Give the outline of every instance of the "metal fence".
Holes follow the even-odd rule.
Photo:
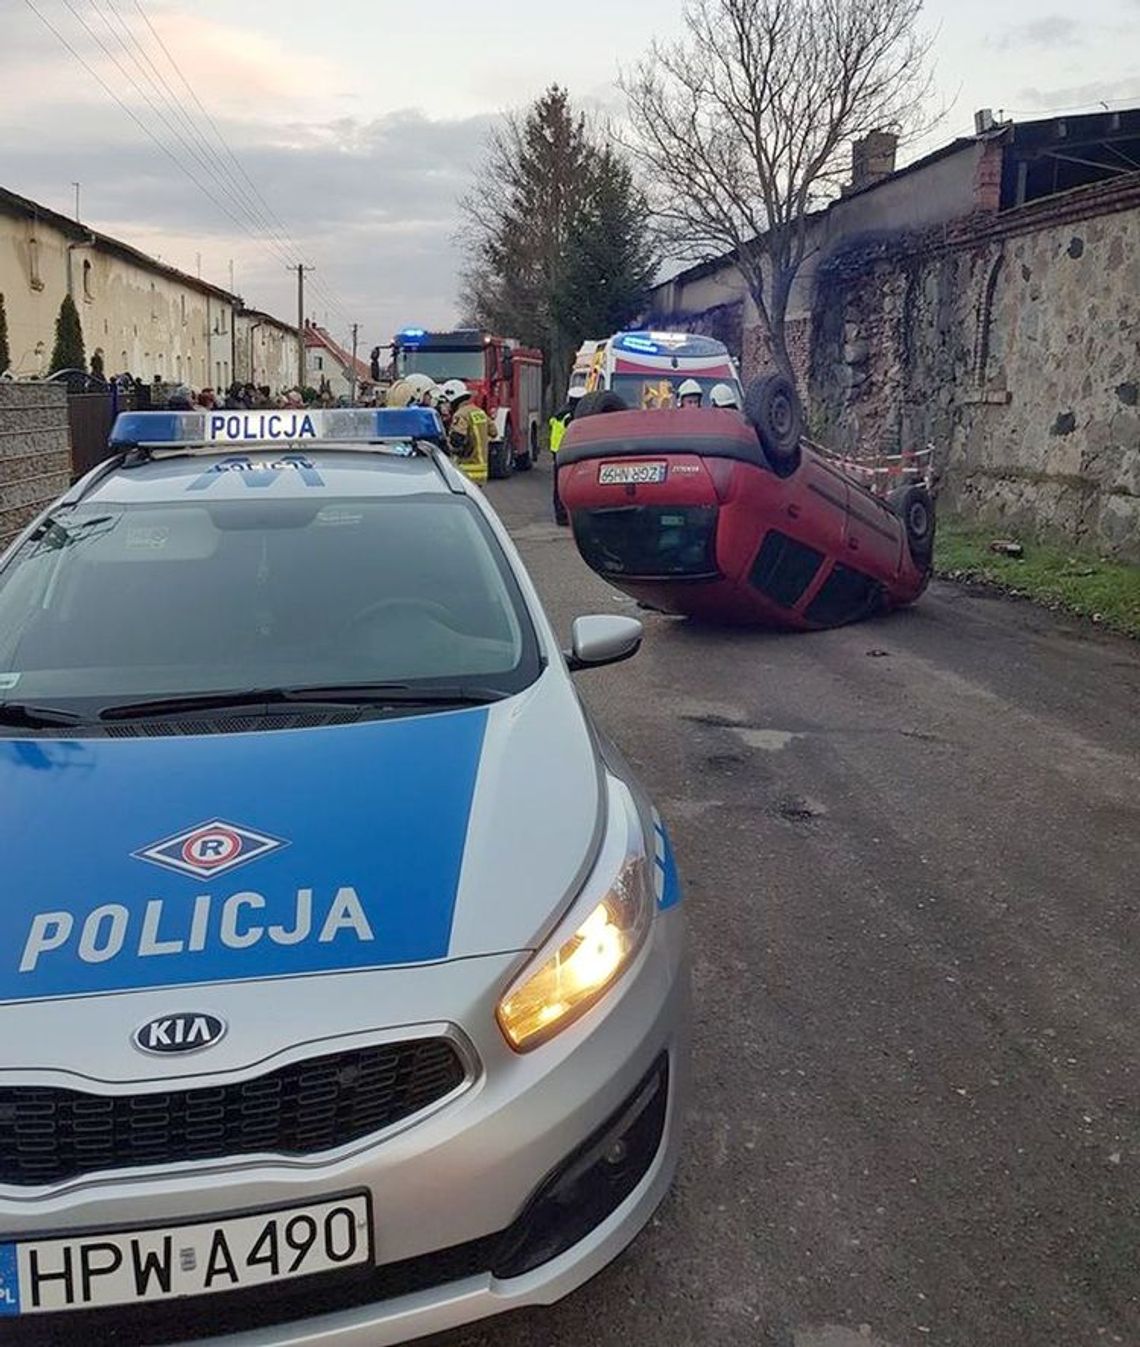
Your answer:
[[[68,419],[70,428],[72,472],[73,478],[78,478],[109,456],[108,439],[116,415],[121,411],[134,410],[138,404],[138,396],[133,392],[125,392],[114,386],[68,392]]]

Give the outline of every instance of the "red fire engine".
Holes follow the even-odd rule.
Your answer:
[[[488,415],[493,427],[488,466],[491,479],[507,478],[513,470],[526,471],[537,461],[542,408],[543,358],[540,351],[519,346],[515,341],[472,329],[433,333],[419,328],[404,328],[393,341],[396,378],[415,373],[427,374],[440,385],[449,379],[462,379],[472,392],[473,399]]]

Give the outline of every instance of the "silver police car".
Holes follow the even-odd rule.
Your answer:
[[[41,516],[0,559],[0,1334],[4,1346],[219,1343],[237,1347],[381,1347],[573,1291],[619,1253],[663,1199],[676,1163],[685,1068],[686,951],[680,889],[666,828],[623,761],[586,717],[569,675],[634,654],[641,628],[617,616],[579,618],[564,656],[511,541],[482,495],[446,460],[434,411],[124,414],[112,437],[117,453]]]

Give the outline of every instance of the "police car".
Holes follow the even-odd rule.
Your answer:
[[[586,717],[570,674],[630,657],[641,641],[638,623],[616,616],[579,618],[564,656],[510,539],[484,498],[446,458],[435,412],[125,413],[113,431],[115,457],[88,475],[26,530],[0,559],[0,1332],[5,1347],[224,1342],[230,1347],[383,1347],[525,1304],[550,1303],[585,1282],[630,1241],[664,1196],[676,1162],[685,1065],[686,960],[680,887],[665,826],[622,760]]]

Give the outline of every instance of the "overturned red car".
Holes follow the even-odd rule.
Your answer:
[[[788,381],[774,375],[750,386],[743,412],[699,408],[664,411],[620,411],[620,401],[609,391],[584,399],[558,454],[559,487],[581,556],[598,574],[649,607],[713,621],[812,630],[844,624],[916,601],[930,581],[934,538],[934,508],[929,491],[921,484],[904,485],[884,500],[802,442],[802,415]]]

